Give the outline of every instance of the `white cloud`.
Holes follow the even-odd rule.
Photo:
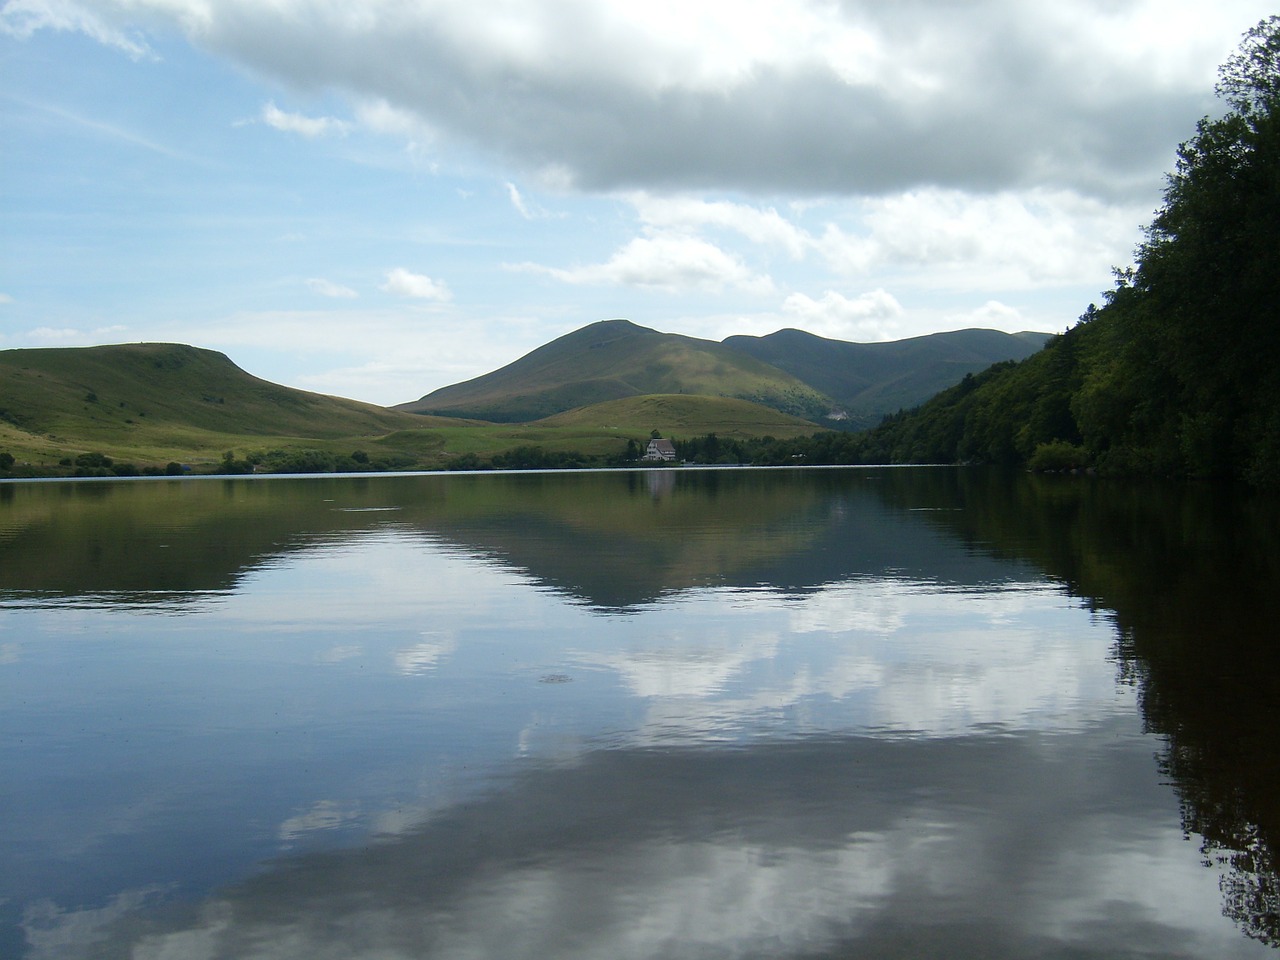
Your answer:
[[[531,201],[513,182],[507,181],[504,185],[510,203],[523,219],[530,221],[554,219],[567,219],[565,214],[551,211],[536,203]]]
[[[352,804],[345,805],[333,800],[318,800],[307,811],[284,820],[277,831],[280,840],[289,843],[311,833],[337,829],[356,821],[359,816],[359,806]]]
[[[26,35],[41,27],[79,30],[138,56],[147,51],[136,30],[174,24],[199,45],[297,88],[335,90],[409,114],[458,145],[503,157],[530,172],[552,169],[585,189],[734,187],[741,190],[881,194],[933,185],[979,190],[1039,186],[1110,196],[1147,183],[1167,165],[1169,149],[1210,106],[1213,71],[1249,26],[1271,11],[1263,0],[1226,0],[1210,13],[1191,0],[1102,7],[1086,0],[1049,5],[993,0],[958,5],[920,0],[894,5],[855,0],[833,5],[794,0],[737,4],[531,2],[492,7],[443,3],[334,5],[323,0],[282,0],[267,5],[243,0],[107,0],[93,5],[53,0],[10,0],[2,16],[8,32]]]
[[[782,303],[783,312],[794,319],[794,325],[811,333],[834,339],[861,341],[887,339],[904,312],[900,303],[890,294],[881,288],[851,299],[835,291],[827,290],[819,301],[801,293],[792,293]]]
[[[1252,23],[1271,10],[1260,0],[1225,0],[1210,11],[1191,0],[1027,4],[1018,0],[699,3],[544,0],[488,5],[373,0],[348,6],[323,0],[0,0],[0,32],[20,40],[44,31],[78,31],[112,48],[92,63],[108,81],[95,100],[75,58],[84,45],[37,37],[22,64],[47,57],[66,85],[23,75],[8,104],[15,122],[37,124],[58,138],[24,137],[30,156],[94,166],[92,179],[114,194],[110,208],[67,195],[59,215],[16,220],[16,241],[33,267],[66,281],[0,296],[7,343],[84,343],[89,325],[127,318],[133,340],[161,329],[186,342],[272,341],[273,356],[234,356],[280,382],[392,402],[483,373],[572,328],[620,312],[672,332],[722,336],[813,324],[814,333],[862,340],[929,333],[946,324],[1062,330],[1110,281],[1111,266],[1127,264],[1178,144],[1210,110],[1214,70]],[[248,164],[215,116],[238,117],[304,138],[346,137],[298,167],[296,149],[265,150]],[[338,307],[381,286],[400,309],[307,315],[286,297]],[[51,196],[62,167],[36,160],[16,164],[25,196]],[[170,284],[129,285],[126,256],[150,259]],[[364,285],[336,283],[372,265],[417,264],[433,277],[399,268]],[[283,331],[219,328],[217,320],[235,310]],[[112,223],[113,249],[80,246],[103,235],[92,218],[127,210]],[[194,94],[185,84],[227,68],[238,80]],[[190,174],[160,157],[199,167],[209,187],[191,195]],[[200,321],[177,325],[168,318],[201,314],[181,299],[214,304]],[[299,237],[280,264],[266,238]],[[439,360],[417,347],[427,314]],[[906,307],[900,316],[870,295],[879,289]],[[87,154],[66,135],[109,147]],[[395,394],[377,378],[383,370],[398,377]],[[507,263],[522,269],[485,285]],[[466,308],[450,304],[466,283]],[[302,253],[320,235],[335,241]],[[183,194],[190,207],[160,202]],[[303,370],[299,355],[325,365]]]
[[[253,311],[219,314],[183,325],[167,321],[131,329],[129,340],[185,342],[226,352],[236,363],[255,376],[307,390],[387,405],[413,400],[441,386],[479,376],[546,342],[543,330],[527,317],[498,314],[479,318],[456,313],[452,307],[424,301],[419,311],[399,304],[380,309],[359,308],[347,301],[333,301],[333,309]],[[82,331],[67,331],[68,337],[56,342],[58,346],[96,342]],[[49,340],[37,341],[27,334],[22,345],[47,345]],[[430,337],[424,337],[423,318],[430,316]]]
[[[10,294],[0,293],[0,305],[9,304],[13,303],[14,301],[13,297]]]
[[[995,329],[1013,332],[1032,329],[1023,315],[1017,308],[1005,304],[997,300],[988,300],[978,308],[965,312],[948,314],[945,321],[948,328],[960,328],[969,327],[987,329]]]
[[[745,631],[731,637],[700,634],[696,637],[678,634],[647,642],[645,646],[598,654],[581,654],[581,662],[616,670],[633,695],[645,698],[709,698],[722,694],[728,684],[754,662],[772,659],[777,655],[780,643],[778,632]]]
[[[375,132],[386,134],[392,134],[416,139],[433,137],[431,129],[419,116],[409,111],[392,105],[384,99],[377,98],[361,101],[356,108],[356,117],[361,125]]]
[[[330,117],[309,117],[301,114],[282,111],[272,102],[267,102],[262,109],[262,119],[268,126],[281,131],[295,133],[308,138],[313,138],[329,135],[345,135],[349,127],[346,122]]]
[[[137,61],[154,55],[143,37],[134,31],[116,28],[83,5],[72,0],[8,0],[0,10],[0,32],[26,40],[41,29],[82,33],[107,46],[115,47]]]
[[[1209,106],[1213,70],[1246,28],[1270,10],[1259,0],[1227,0],[1208,15],[1191,0],[1103,9],[1085,0],[1047,6],[1000,0],[957,5],[919,0],[905,4],[780,2],[721,5],[530,2],[501,8],[441,3],[334,5],[318,0],[199,2],[195,0],[115,0],[94,7],[57,3],[62,20],[118,43],[125,29],[169,20],[196,43],[299,88],[343,90],[355,100],[379,100],[419,118],[457,144],[475,146],[535,171],[554,167],[587,188],[736,186],[743,189],[881,193],[933,184],[980,189],[1039,184],[1111,195],[1159,173],[1168,149]]]
[[[651,288],[672,293],[700,290],[718,292],[728,287],[759,295],[766,295],[775,289],[770,277],[753,273],[741,260],[706,240],[679,234],[659,234],[633,239],[604,263],[564,269],[524,263],[517,268],[546,273],[569,284],[611,284]]]
[[[146,907],[158,904],[172,891],[168,888],[158,885],[125,890],[108,898],[102,906],[76,909],[62,908],[49,899],[38,900],[27,904],[23,909],[21,925],[27,949],[25,955],[32,960],[59,960],[88,957],[108,939],[109,931],[123,919]]]
[[[512,205],[523,218],[528,219],[533,219],[533,215],[530,211],[525,202],[523,197],[515,184],[508,182],[505,185]]]
[[[930,188],[884,197],[795,206],[782,213],[774,206],[703,200],[687,195],[661,196],[638,192],[625,197],[650,235],[689,238],[710,243],[702,234],[717,230],[743,238],[762,250],[781,249],[795,262],[817,261],[845,277],[886,276],[941,290],[1017,290],[1094,282],[1103,286],[1113,264],[1127,261],[1142,214],[1141,206],[1112,206],[1065,191],[1008,191],[989,196]],[[801,219],[816,220],[815,211],[827,213],[826,220],[805,228]],[[785,311],[812,313],[800,298]],[[866,310],[866,297],[860,298],[859,311]],[[901,309],[890,309],[887,316],[899,316]],[[830,314],[837,304],[827,303],[825,313]]]
[[[627,197],[643,223],[654,229],[690,233],[709,227],[730,230],[757,244],[781,247],[793,257],[799,259],[814,245],[814,239],[771,207],[763,209],[745,204],[722,201],[708,201],[687,195],[663,196],[637,192]]]
[[[444,302],[450,300],[452,295],[446,284],[425,275],[413,273],[403,268],[396,267],[387,273],[385,283],[380,287],[383,291],[407,298],[423,299]]]
[[[1118,257],[1127,253],[1143,215],[1138,206],[1111,206],[1064,191],[1005,192],[989,196],[930,188],[860,202],[845,223],[830,221],[814,244],[823,259],[844,275],[859,276],[878,271],[911,271],[919,282],[937,288],[960,290],[1021,289],[1103,281]]]
[[[431,671],[456,650],[457,644],[456,639],[450,636],[442,636],[434,639],[427,639],[413,646],[395,651],[393,658],[397,672],[403,675],[420,675]]]
[[[322,278],[310,278],[305,281],[307,286],[314,292],[324,297],[340,299],[354,299],[360,295],[352,288],[338,284]]]

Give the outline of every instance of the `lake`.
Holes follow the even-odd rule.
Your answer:
[[[1280,942],[1280,508],[1234,488],[1121,483],[946,468],[833,468],[0,483],[0,956],[19,958],[241,958],[1257,957]]]

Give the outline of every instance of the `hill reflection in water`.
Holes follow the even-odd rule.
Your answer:
[[[0,485],[0,720],[17,735],[2,750],[14,777],[0,885],[0,952],[40,956],[896,956],[1248,956],[1274,939],[1277,752],[1268,735],[1278,677],[1271,641],[1275,515],[1269,504],[1177,490],[947,470],[853,469]]]
[[[406,532],[502,563],[592,606],[622,610],[701,585],[747,585],[802,591],[850,577],[887,575],[938,583],[1004,582],[1029,572],[1008,559],[991,562],[883,501],[885,486],[928,489],[920,471],[655,470],[630,472],[496,474],[492,475],[228,480],[0,485],[0,595],[16,601],[61,599],[87,603],[173,602],[231,591],[250,570],[295,553],[382,529]]]

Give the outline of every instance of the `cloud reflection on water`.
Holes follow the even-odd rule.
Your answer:
[[[450,807],[401,835],[355,850],[297,856],[221,893],[184,916],[138,916],[110,927],[108,944],[61,957],[203,958],[572,957],[582,958],[899,956],[905,944],[919,955],[1007,957],[1251,956],[1256,950],[1220,924],[1214,876],[1202,870],[1198,885],[1160,883],[1161,876],[1185,874],[1185,843],[1169,820],[1172,799],[1134,760],[1148,749],[1118,719],[1072,735],[979,736],[894,742],[856,737],[755,745],[737,751],[628,749],[593,752],[574,767],[536,765],[508,778],[499,790]]]
[[[613,644],[571,654],[579,663],[615,673],[629,694],[646,702],[646,715],[632,742],[696,741],[709,736],[742,735],[760,727],[807,731],[850,728],[911,736],[954,736],[980,729],[1071,729],[1107,713],[1130,714],[1135,709],[1129,689],[1116,689],[1114,666],[1108,661],[1114,641],[1110,628],[1063,609],[1065,597],[1056,587],[1036,586],[1001,591],[939,591],[906,581],[866,578],[822,588],[800,598],[754,594],[750,606],[735,603],[729,590],[713,604],[698,596],[638,614]]]
[[[120,601],[50,609],[19,604],[3,614],[22,638],[21,655],[0,673],[23,697],[0,702],[31,739],[4,745],[19,770],[7,848],[40,879],[0,887],[22,914],[31,957],[564,957],[901,955],[1237,957],[1262,952],[1221,917],[1217,878],[1181,833],[1178,800],[1151,760],[1162,744],[1142,734],[1137,686],[1117,685],[1117,628],[1021,561],[979,556],[928,512],[893,505],[924,498],[908,475],[878,501],[853,474],[774,479],[725,473],[711,481],[684,474],[660,506],[682,509],[668,531],[652,526],[650,494],[640,485],[642,516],[627,515],[624,478],[489,478],[426,485],[477,498],[471,510],[426,512],[369,530],[312,530],[301,518],[288,548],[246,565],[244,549],[229,550],[235,590],[177,616],[141,617],[135,583]],[[85,555],[67,590],[116,570]],[[186,886],[163,898],[147,883],[177,878]],[[323,509],[326,523],[380,516]],[[193,559],[212,542],[200,536],[187,545]],[[256,495],[287,486],[230,485]],[[56,858],[84,865],[73,877]]]

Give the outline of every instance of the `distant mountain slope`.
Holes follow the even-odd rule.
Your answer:
[[[54,435],[64,441],[130,447],[167,443],[196,433],[321,438],[380,435],[394,430],[424,426],[422,420],[377,406],[288,388],[249,375],[221,353],[178,344],[141,343],[77,348],[17,349],[0,351],[0,426],[36,437]]]
[[[1004,360],[1020,360],[1040,350],[1051,335],[1038,333],[1010,334],[988,329],[965,329],[889,342],[857,343],[826,339],[791,328],[764,337],[732,336],[724,344],[787,372],[832,398],[856,425],[872,425],[886,414],[917,406],[970,373],[975,373]]]
[[[811,434],[815,429],[812,422],[752,402],[739,399],[682,394],[678,395],[647,395],[606,401],[560,413],[540,421],[536,425],[561,427],[584,426],[604,427],[642,438],[657,428],[663,435],[684,438],[714,433],[723,438],[735,437],[745,439],[763,436],[788,437]]]
[[[658,394],[681,394],[744,399],[818,423],[862,427],[874,425],[886,414],[921,404],[940,391],[997,362],[1022,359],[1040,350],[1050,335],[973,329],[884,343],[853,343],[827,339],[797,330],[784,330],[765,337],[733,336],[720,343],[656,331],[621,319],[596,322],[559,338],[489,374],[443,388],[393,410],[503,422],[528,422],[605,401]],[[843,413],[833,421],[827,417],[835,409]]]
[[[828,412],[830,401],[822,393],[777,367],[716,342],[660,332],[621,319],[596,322],[555,340],[498,370],[466,382],[446,387],[392,409],[415,413],[449,415],[501,422],[529,422],[589,404],[641,395],[682,393],[745,399],[812,420]]]

